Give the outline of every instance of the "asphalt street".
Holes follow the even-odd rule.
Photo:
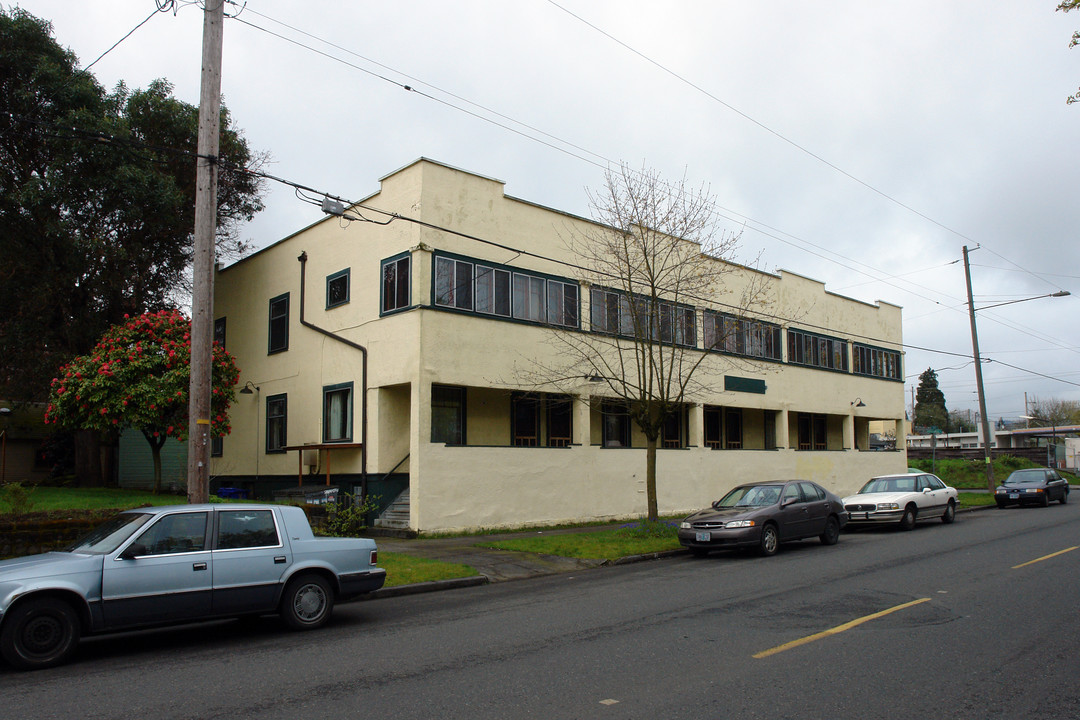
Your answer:
[[[923,524],[909,534],[879,528],[845,533],[834,548],[811,541],[785,547],[772,559],[749,555],[677,556],[646,562],[340,606],[330,627],[314,633],[287,633],[273,620],[213,623],[88,641],[70,665],[31,674],[0,670],[0,708],[10,718],[359,718],[893,718],[1075,718],[1080,716],[1077,604],[1080,591],[1080,502],[1068,505],[963,514],[954,525]]]

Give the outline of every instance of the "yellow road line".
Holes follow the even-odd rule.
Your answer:
[[[1077,549],[1079,546],[1073,546],[1045,556],[1023,563],[1013,566],[1012,569],[1016,569],[1052,558]]]
[[[881,611],[851,621],[827,630],[786,643],[758,653],[751,657],[760,659],[846,631],[864,623],[913,606],[930,601],[930,598],[921,598]]]

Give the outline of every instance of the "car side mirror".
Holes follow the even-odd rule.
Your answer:
[[[796,502],[796,498],[786,498],[781,501],[781,507],[783,508],[791,505]]]
[[[147,549],[142,543],[132,543],[118,556],[120,559],[129,560],[134,560],[137,556],[146,555]]]

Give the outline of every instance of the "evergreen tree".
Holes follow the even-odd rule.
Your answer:
[[[944,396],[938,386],[938,381],[936,373],[931,367],[919,375],[919,383],[916,393],[915,415],[913,425],[917,428],[928,432],[932,427],[942,431],[947,431],[949,424],[949,415],[946,405]]]

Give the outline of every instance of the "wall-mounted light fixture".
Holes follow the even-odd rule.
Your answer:
[[[857,398],[849,404],[853,405],[851,406],[858,407],[864,407],[866,406],[864,402],[859,398]]]
[[[252,394],[259,391],[259,387],[254,385],[251,381],[247,381],[245,385],[239,392],[241,394]]]

